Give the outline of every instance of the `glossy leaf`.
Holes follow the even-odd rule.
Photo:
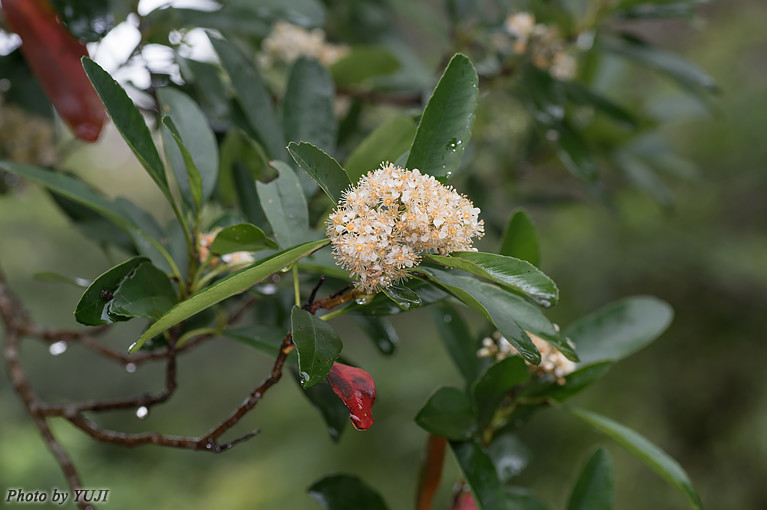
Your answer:
[[[109,308],[110,315],[115,314],[128,317],[142,317],[156,320],[160,317],[178,301],[175,290],[165,273],[147,262],[139,265],[126,276],[115,292]]]
[[[105,106],[115,126],[145,169],[165,194],[169,197],[169,189],[164,167],[149,130],[142,115],[120,85],[103,69],[97,64],[85,56],[82,63],[86,73]]]
[[[612,506],[614,480],[612,462],[607,450],[600,448],[589,458],[574,488],[569,500],[567,510],[611,510]]]
[[[294,306],[291,313],[291,326],[293,341],[297,348],[300,376],[304,387],[309,388],[324,380],[341,351],[343,347],[341,340],[330,324],[318,318],[313,314],[298,307]]]
[[[622,299],[612,303],[580,319],[565,329],[564,334],[574,342],[582,364],[590,364],[602,361],[617,361],[634,353],[651,343],[667,329],[673,319],[673,310],[665,301],[649,296],[637,296]]]
[[[426,455],[420,469],[418,486],[416,500],[416,510],[431,510],[434,498],[440,486],[442,475],[447,440],[443,437],[430,434],[427,441]]]
[[[289,142],[306,142],[329,152],[334,150],[338,128],[333,109],[333,105],[335,97],[335,88],[332,77],[326,68],[316,60],[300,56],[291,66],[283,102],[283,124],[285,139]]]
[[[343,192],[352,185],[345,170],[339,165],[337,161],[317,147],[309,143],[297,143],[291,142],[288,146],[288,150],[295,161],[324,191],[336,205],[343,198]]]
[[[255,285],[274,273],[328,244],[326,240],[319,240],[302,244],[283,251],[261,260],[246,268],[218,281],[176,305],[155,323],[151,325],[131,347],[129,352],[135,352],[148,340],[191,316]]]
[[[323,381],[309,388],[303,387],[302,392],[320,414],[327,426],[329,434],[334,442],[338,442],[343,431],[347,423],[348,415],[348,411],[346,407],[338,398],[334,391],[326,381]],[[299,385],[302,383],[297,369],[292,368],[291,371]]]
[[[308,212],[306,200],[295,172],[287,164],[274,160],[271,165],[280,172],[278,178],[266,184],[256,181],[256,186],[261,206],[272,228],[275,238],[282,249],[299,244],[309,238]]]
[[[530,297],[542,306],[549,307],[556,303],[559,296],[559,292],[555,284],[551,279],[529,262],[512,257],[478,252],[454,252],[449,256],[430,255],[426,257],[426,261],[432,261],[444,266],[462,270],[493,281],[505,287],[511,288]]]
[[[361,176],[380,167],[381,164],[388,161],[393,162],[409,149],[413,141],[416,131],[416,127],[413,121],[407,118],[395,118],[381,125],[371,133],[355,147],[346,160],[344,166],[352,183],[356,183]]]
[[[277,249],[277,243],[267,237],[261,229],[254,225],[247,223],[240,223],[223,228],[216,236],[213,242],[210,246],[210,252],[219,255],[242,251],[252,252],[267,249]]]
[[[233,45],[228,41],[214,37],[209,37],[214,49],[218,55],[224,68],[229,76],[237,99],[242,108],[250,126],[257,136],[259,141],[271,158],[278,158],[283,157],[285,146],[281,128],[273,108],[271,98],[256,67]]]
[[[383,289],[384,294],[396,304],[400,309],[407,311],[419,308],[423,302],[416,292],[409,288],[402,285],[394,284]]]
[[[102,104],[90,85],[83,71],[80,59],[89,54],[86,46],[70,34],[48,2],[44,0],[4,0],[2,6],[4,16],[10,29],[22,39],[21,50],[30,68],[37,78],[46,95],[59,114],[70,127],[75,135],[82,140],[93,142],[97,140],[106,119],[106,113]]]
[[[402,308],[383,293],[377,293],[370,302],[365,304],[351,303],[344,309],[347,312],[358,312],[366,315],[379,316],[386,316],[399,314],[403,312]],[[421,301],[422,306],[427,306],[445,299],[448,295],[440,289],[421,280],[412,279],[403,284],[416,293]],[[343,276],[349,276],[345,272]]]
[[[463,376],[467,384],[473,382],[479,375],[483,360],[477,356],[477,352],[481,345],[471,333],[460,315],[451,304],[442,303],[432,308],[432,312],[439,336],[450,357]]]
[[[472,405],[465,393],[455,388],[449,387],[441,387],[429,399],[416,416],[415,421],[419,426],[432,434],[452,440],[466,440],[472,437],[476,430],[476,423]]]
[[[523,260],[537,267],[540,265],[540,251],[537,233],[532,221],[527,213],[522,209],[516,209],[512,214],[508,224],[504,233],[499,254]]]
[[[339,474],[324,477],[313,484],[308,490],[310,496],[320,503],[325,510],[387,510],[387,506],[381,496],[363,481],[355,476]]]
[[[327,380],[333,390],[344,403],[348,409],[351,422],[357,430],[366,430],[373,425],[372,409],[376,396],[375,384],[370,374],[364,370],[335,362],[327,376]]]
[[[196,212],[202,208],[202,184],[199,171],[189,150],[184,144],[172,118],[165,115],[162,119],[163,128],[162,133],[165,152],[176,177],[177,184],[185,204]]]
[[[450,442],[451,448],[463,474],[471,488],[478,506],[479,510],[507,510],[506,497],[492,461],[488,455],[476,441],[466,441],[462,442]]]
[[[371,316],[354,314],[351,316],[354,321],[373,342],[381,353],[388,355],[393,354],[399,342],[398,336],[393,326],[386,320]]]
[[[670,484],[678,489],[687,497],[688,501],[693,508],[699,510],[703,507],[700,499],[684,469],[672,458],[662,450],[634,431],[616,422],[598,414],[584,410],[570,408],[570,412],[602,432],[635,456],[649,467]]]
[[[510,391],[530,378],[530,373],[523,359],[517,356],[512,356],[499,361],[488,368],[472,386],[472,395],[478,424],[480,429],[484,429],[490,422],[496,410]]]
[[[423,173],[435,176],[441,180],[446,180],[458,169],[465,149],[468,144],[474,119],[478,93],[478,79],[476,71],[466,55],[456,54],[451,60],[435,89],[424,111],[408,156],[406,167],[410,169],[418,169]]]
[[[185,190],[190,190],[190,184],[197,185],[194,181],[199,178],[201,197],[203,202],[211,195],[216,184],[219,164],[218,145],[212,130],[209,126],[207,118],[195,101],[179,90],[167,86],[156,91],[162,113],[169,116],[173,120],[173,124],[177,129],[177,137],[190,154],[197,172],[195,177],[188,165],[183,169],[173,167],[183,196]]]
[[[79,323],[87,325],[94,325],[110,324],[118,320],[128,320],[130,317],[114,317],[108,313],[110,303],[123,280],[129,275],[140,265],[149,261],[144,257],[134,257],[110,269],[96,278],[86,290],[77,305],[75,312],[75,318]]]
[[[398,70],[400,66],[399,62],[386,48],[375,46],[355,46],[348,55],[334,63],[330,68],[334,81],[339,88],[346,88],[364,84],[365,81],[375,77],[390,74]]]

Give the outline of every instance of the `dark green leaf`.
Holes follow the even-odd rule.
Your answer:
[[[338,474],[327,476],[315,482],[308,490],[309,494],[326,510],[387,510],[387,506],[379,494],[359,478],[351,475]]]
[[[579,368],[565,377],[565,383],[560,385],[557,381],[552,381],[543,383],[542,387],[535,388],[529,395],[539,397],[543,397],[561,402],[572,397],[598,380],[609,370],[613,363],[608,361],[584,366]]]
[[[176,305],[155,323],[151,325],[131,347],[130,351],[135,352],[148,340],[161,333],[178,323],[234,295],[246,290],[250,287],[262,281],[267,277],[285,267],[293,264],[300,259],[321,248],[327,244],[327,240],[319,240],[302,244],[283,251],[261,260],[246,268],[218,281]]]
[[[393,162],[409,149],[413,141],[416,131],[416,126],[410,118],[395,118],[381,125],[365,138],[351,153],[345,161],[345,168],[352,183],[356,183],[361,176],[378,168],[384,162]]]
[[[75,318],[80,324],[93,325],[111,324],[117,320],[126,320],[130,317],[118,318],[113,317],[108,314],[109,305],[121,283],[129,275],[140,265],[149,261],[144,257],[135,257],[110,269],[95,279],[91,285],[87,288],[77,305],[75,312]]]
[[[530,461],[531,455],[530,451],[521,440],[511,433],[504,433],[495,437],[487,448],[488,454],[493,461],[501,483],[505,484],[518,475],[523,471]]]
[[[142,317],[156,320],[160,317],[178,301],[174,288],[165,273],[155,267],[150,263],[146,262],[139,265],[124,278],[114,293],[114,297],[109,306],[108,313],[128,317]]]
[[[595,152],[580,133],[568,123],[562,122],[558,127],[556,132],[558,136],[557,140],[553,144],[558,157],[570,173],[582,180],[588,182],[593,181],[597,175],[597,167],[593,157]]]
[[[267,184],[257,182],[256,186],[261,206],[271,226],[277,241],[281,248],[286,248],[303,242],[309,238],[308,212],[306,200],[295,172],[286,164],[279,161],[272,161],[272,166],[279,171],[279,177]]]
[[[662,450],[634,431],[601,415],[581,409],[569,409],[570,412],[599,430],[623,447],[643,462],[665,480],[684,494],[693,508],[699,510],[703,507],[700,499],[684,469],[672,458]]]
[[[463,391],[451,387],[441,387],[429,399],[416,416],[415,421],[421,428],[433,434],[452,440],[469,440],[476,431],[476,422],[471,403]]]
[[[254,348],[271,356],[276,356],[279,352],[281,346],[282,340],[285,335],[285,331],[279,327],[259,324],[238,328],[226,328],[220,331],[222,335]]]
[[[667,185],[659,178],[651,167],[635,156],[625,151],[621,151],[613,156],[613,160],[615,163],[635,186],[645,191],[664,208],[670,208],[673,206],[674,198],[673,194]]]
[[[97,64],[87,57],[82,57],[83,66],[88,77],[101,99],[114,124],[140,162],[168,198],[170,195],[164,167],[143,117],[120,85],[104,70]]]
[[[393,353],[399,341],[398,336],[393,326],[387,321],[373,316],[353,314],[351,317],[355,322],[370,338],[381,353],[389,355]]]
[[[190,152],[183,142],[171,117],[163,116],[162,123],[165,128],[162,132],[164,146],[167,157],[174,171],[178,187],[185,204],[194,211],[200,211],[203,199],[202,185],[200,173]]]
[[[454,252],[449,256],[429,255],[425,259],[445,266],[462,270],[481,277],[489,279],[505,287],[509,287],[530,297],[543,307],[551,307],[558,299],[558,290],[555,284],[551,279],[529,262],[512,257],[479,252]]]
[[[566,328],[564,335],[574,342],[582,364],[589,364],[607,360],[616,361],[624,358],[643,348],[663,333],[670,324],[673,317],[673,310],[666,302],[650,296],[639,296],[626,298],[612,303],[580,319]]]
[[[383,289],[384,294],[403,310],[408,311],[418,308],[422,305],[422,301],[416,292],[409,288],[402,285],[395,284]]]
[[[327,426],[329,434],[334,442],[338,442],[343,431],[349,419],[349,412],[342,400],[340,400],[331,387],[325,380],[309,388],[303,388],[302,392],[321,415]],[[297,368],[290,368],[296,381],[300,384],[300,379]]]
[[[228,35],[239,34],[244,36],[265,37],[269,32],[270,27],[264,20],[240,9],[233,8],[227,3],[226,7],[214,11],[185,8],[164,7],[155,9],[142,18],[142,35],[145,42],[168,45],[168,36],[171,31],[186,28],[211,28]]]
[[[459,167],[463,153],[470,139],[478,93],[478,79],[476,71],[466,55],[456,54],[451,60],[428,102],[420,121],[406,164],[407,169],[419,169],[422,173],[432,175],[443,180],[451,176]]]
[[[334,63],[330,69],[334,80],[337,86],[342,89],[363,84],[367,80],[379,76],[390,74],[398,70],[400,66],[399,61],[385,48],[374,46],[355,46],[348,55]]]
[[[470,332],[460,315],[453,306],[444,303],[432,308],[432,312],[439,336],[448,353],[468,384],[472,382],[479,376],[482,360],[477,355],[480,344]]]
[[[240,223],[222,229],[217,235],[210,247],[210,252],[219,255],[242,251],[252,252],[267,249],[277,249],[277,244],[266,236],[262,230],[254,225],[247,223]]]
[[[340,339],[330,324],[320,319],[311,313],[294,306],[291,313],[291,326],[294,343],[297,349],[300,374],[303,386],[308,388],[324,380],[341,351],[343,346]]]
[[[505,490],[507,502],[510,504],[510,508],[514,510],[549,510],[549,507],[532,492],[529,489],[521,487],[507,487]]]
[[[505,495],[492,460],[476,441],[467,441],[463,442],[450,442],[451,447],[461,470],[472,490],[480,510],[508,510]]]
[[[530,377],[530,373],[523,359],[517,356],[513,356],[504,359],[490,366],[472,386],[472,395],[477,415],[477,422],[481,430],[489,424],[495,412],[506,396],[513,388],[527,381]]]
[[[563,82],[568,96],[572,101],[579,104],[593,107],[598,111],[610,117],[627,128],[634,129],[638,128],[638,122],[634,115],[608,98],[578,82]]]
[[[236,187],[236,193],[240,208],[247,219],[252,223],[266,225],[267,221],[266,216],[261,206],[257,191],[256,181],[245,166],[239,162],[235,162],[232,169],[233,183]]]
[[[339,165],[337,161],[317,147],[308,143],[298,143],[290,142],[287,149],[295,161],[325,192],[335,204],[339,203],[343,196],[343,192],[352,185],[345,170]]]
[[[364,304],[352,303],[344,309],[347,312],[358,312],[366,315],[379,316],[384,316],[395,315],[403,312],[402,308],[383,293],[377,293],[373,299],[369,302]],[[423,306],[427,306],[445,299],[448,296],[438,288],[423,281],[419,280],[409,280],[404,285],[415,292],[421,300]]]
[[[87,288],[91,282],[85,278],[72,277],[55,272],[46,271],[42,272],[34,273],[34,277],[37,281],[56,283],[66,283],[81,288]]]
[[[569,500],[567,510],[611,510],[613,495],[613,471],[611,458],[606,450],[599,448],[590,458],[583,470],[574,488]]]
[[[258,137],[259,141],[272,159],[283,157],[285,146],[281,128],[273,108],[271,98],[260,75],[255,67],[239,50],[228,41],[214,37],[209,37],[213,46],[230,78],[237,100],[240,104],[251,127]]]
[[[535,227],[527,213],[522,209],[516,209],[512,214],[504,234],[499,253],[501,255],[513,257],[526,261],[537,267],[540,265],[540,252],[538,238]]]
[[[162,113],[167,115],[173,120],[173,124],[177,129],[177,137],[188,150],[198,172],[196,176],[191,175],[192,171],[187,164],[185,170],[173,167],[182,193],[190,188],[190,183],[198,185],[192,181],[199,179],[202,203],[209,198],[216,184],[219,162],[217,142],[205,115],[191,98],[177,89],[166,87],[158,90],[157,94]]]
[[[139,254],[148,258],[157,267],[169,273],[171,272],[166,247],[161,243],[166,242],[166,235],[153,216],[129,200],[123,197],[118,197],[115,204],[120,208],[122,217],[134,227],[128,231]],[[186,249],[181,260],[184,269],[187,262]]]
[[[332,77],[326,68],[315,60],[300,56],[292,65],[289,73],[287,86],[283,102],[283,123],[285,138],[288,142],[305,142],[314,145],[327,152],[332,152],[335,146],[338,127],[333,110],[333,105],[335,97],[335,89]]]

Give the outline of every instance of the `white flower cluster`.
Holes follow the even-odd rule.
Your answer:
[[[331,44],[326,41],[324,31],[320,29],[307,30],[301,27],[283,21],[279,21],[274,24],[271,34],[263,41],[262,46],[265,53],[262,58],[264,64],[269,65],[277,60],[290,64],[301,56],[313,57],[325,65],[330,65],[347,55],[350,50],[348,46]]]
[[[532,373],[539,376],[552,376],[559,385],[564,384],[566,376],[575,370],[576,364],[568,359],[559,351],[549,343],[537,336],[527,332],[529,336],[541,354],[541,363],[536,366],[526,361],[530,368]],[[492,337],[483,339],[483,347],[478,350],[477,355],[481,357],[493,357],[497,360],[501,360],[510,356],[520,355],[517,349],[508,342],[499,332],[495,332]]]
[[[563,81],[572,80],[577,75],[577,63],[572,54],[568,53],[566,41],[560,35],[556,27],[550,27],[544,24],[536,24],[534,15],[526,12],[521,12],[509,16],[504,23],[504,30],[513,40],[511,47],[513,52],[520,55],[525,53],[529,54],[534,65],[540,69],[547,70],[555,78]]]
[[[202,233],[198,234],[198,247],[199,259],[204,264],[210,255],[210,247],[221,229],[217,228],[207,233]],[[255,257],[251,252],[243,251],[230,253],[220,256],[220,261],[229,266],[237,266],[249,264],[255,262]],[[212,257],[208,262],[213,265],[219,264],[219,257]]]
[[[418,169],[409,170],[387,163],[363,176],[355,187],[348,190],[335,211],[329,216],[327,234],[332,242],[337,261],[357,279],[356,288],[366,292],[374,292],[406,277],[408,268],[418,265],[422,254],[427,253],[447,254],[451,252],[472,250],[472,237],[480,238],[484,233],[483,221],[478,220],[479,209],[474,207],[469,199],[458,194],[452,187],[443,185],[432,176],[421,174]]]

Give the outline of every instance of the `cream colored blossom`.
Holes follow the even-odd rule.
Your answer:
[[[532,14],[525,12],[519,12],[509,16],[504,23],[504,31],[511,39],[511,49],[518,55],[527,54],[534,66],[547,71],[556,79],[565,81],[574,79],[577,73],[577,62],[574,56],[568,52],[568,44],[560,34],[558,28],[535,22],[535,18]],[[494,42],[495,47],[499,47],[499,42]]]
[[[506,20],[504,24],[504,28],[508,34],[514,39],[513,49],[516,54],[524,53],[531,35],[535,27],[535,18],[531,13],[523,12],[510,15]]]
[[[575,370],[576,364],[568,359],[558,350],[549,343],[534,334],[527,333],[541,354],[541,361],[537,366],[526,361],[532,373],[539,376],[549,376],[554,378],[558,384],[564,384],[566,376]],[[519,355],[518,350],[496,331],[492,337],[483,339],[483,345],[476,354],[480,357],[493,357],[498,361],[511,356]]]
[[[262,42],[264,64],[268,65],[276,61],[291,63],[301,56],[313,57],[325,65],[330,65],[347,55],[350,50],[348,46],[331,44],[326,41],[324,31],[320,29],[309,30],[283,21],[279,21],[274,24],[271,34]]]
[[[210,257],[210,247],[217,235],[221,230],[221,228],[217,228],[209,232],[198,234],[198,248],[199,260],[203,263],[207,262],[213,266],[221,262],[228,266],[239,266],[253,263],[256,259],[251,252],[243,251],[225,254],[220,257]]]
[[[327,234],[332,242],[336,259],[356,280],[356,287],[365,292],[374,292],[407,276],[407,269],[419,264],[422,254],[429,253],[447,254],[451,252],[472,250],[472,238],[480,238],[484,233],[483,221],[478,219],[479,210],[464,196],[458,194],[452,187],[443,185],[432,176],[421,174],[418,169],[409,170],[388,163],[362,177],[357,185],[347,191],[337,208],[328,218]]]

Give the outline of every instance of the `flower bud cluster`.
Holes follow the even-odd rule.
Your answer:
[[[274,62],[281,61],[290,64],[301,56],[313,57],[324,65],[330,65],[347,55],[350,50],[348,46],[328,43],[325,39],[325,32],[320,29],[307,30],[301,27],[283,21],[279,21],[274,24],[271,34],[263,41],[262,46],[265,53],[262,57],[264,65],[270,65]]]
[[[561,37],[557,28],[534,22],[535,18],[531,13],[521,12],[509,16],[504,23],[504,30],[506,35],[512,38],[511,49],[517,55],[528,54],[533,64],[540,69],[546,70],[556,79],[565,81],[574,79],[577,73],[577,63],[572,54],[568,53],[566,41]]]
[[[225,254],[220,257],[211,257],[209,261],[210,251],[210,247],[221,229],[217,228],[209,232],[198,234],[198,249],[199,259],[201,263],[205,263],[206,259],[210,265],[217,265],[219,261],[228,266],[239,266],[253,263],[256,259],[251,252],[243,251]]]
[[[407,276],[407,269],[419,265],[423,253],[447,254],[451,252],[472,250],[472,238],[480,238],[484,233],[483,221],[478,219],[479,209],[474,207],[469,199],[457,193],[452,187],[443,185],[432,176],[421,174],[418,169],[409,170],[387,163],[363,176],[357,185],[347,191],[336,210],[328,218],[327,234],[332,242],[336,259],[356,280],[356,288],[366,292],[375,292]]]
[[[566,358],[563,354],[550,344],[536,335],[526,332],[531,339],[541,355],[541,362],[536,366],[526,361],[530,368],[531,373],[538,376],[546,376],[553,377],[559,385],[566,383],[564,378],[575,370],[576,364]],[[483,346],[477,352],[477,357],[493,357],[498,361],[511,356],[519,355],[518,350],[512,345],[498,331],[491,336],[483,339]]]

